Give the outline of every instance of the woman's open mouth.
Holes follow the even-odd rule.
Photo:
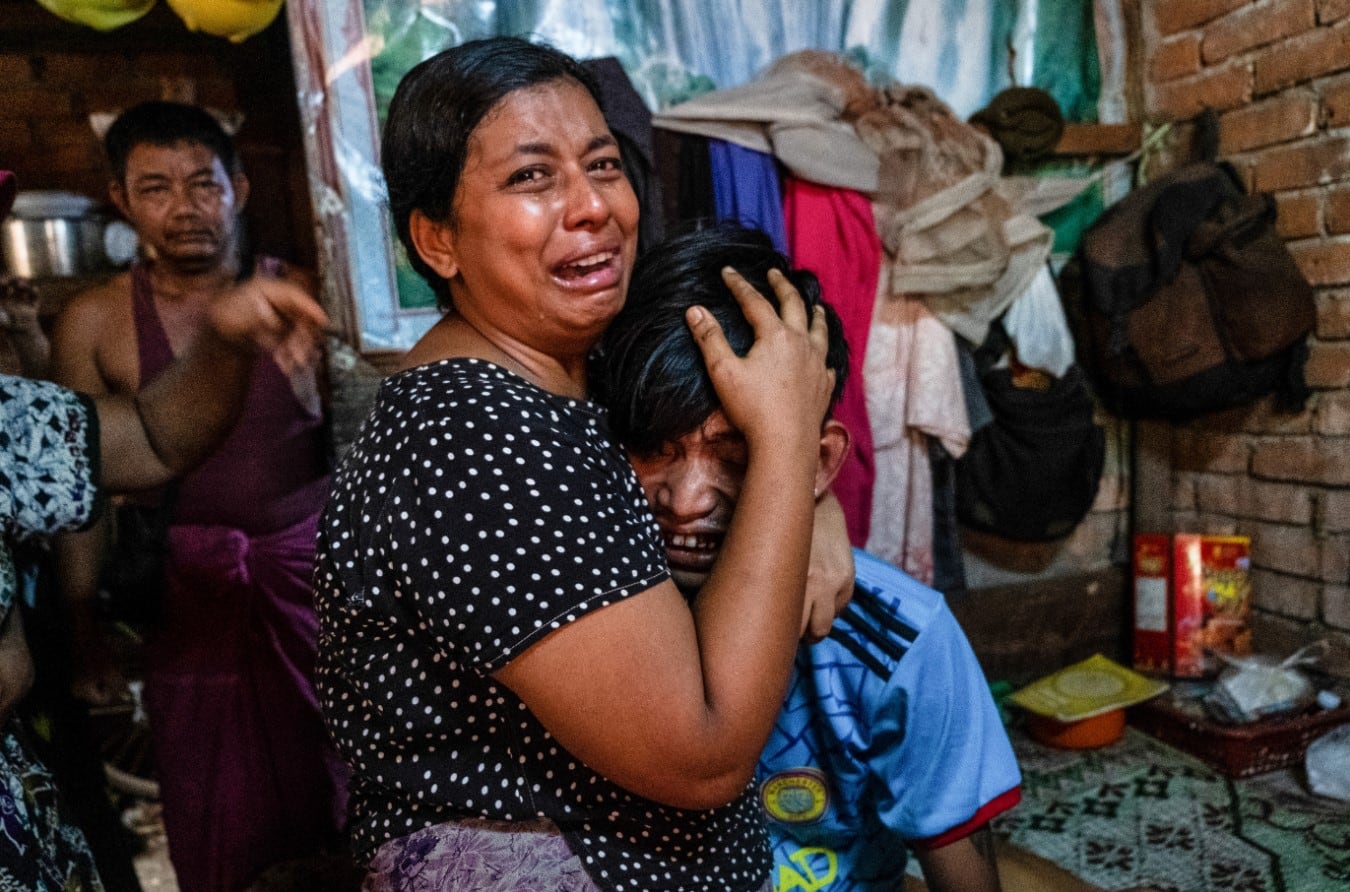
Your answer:
[[[598,252],[566,262],[555,267],[555,276],[567,285],[596,288],[611,287],[620,281],[620,256],[617,251],[607,250]]]

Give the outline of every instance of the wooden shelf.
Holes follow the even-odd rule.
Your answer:
[[[1109,124],[1067,123],[1061,137],[1054,150],[1055,155],[1127,155],[1140,147],[1142,136],[1142,127],[1138,124]]]

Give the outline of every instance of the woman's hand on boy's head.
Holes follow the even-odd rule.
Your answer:
[[[685,317],[701,351],[713,385],[728,420],[745,435],[750,446],[801,441],[815,442],[828,405],[834,376],[825,366],[828,334],[823,308],[809,314],[796,288],[777,270],[770,271],[769,280],[779,301],[779,312],[747,281],[730,267],[723,270],[723,278],[755,333],[754,342],[745,357],[736,356],[716,319],[702,307],[692,308]]]

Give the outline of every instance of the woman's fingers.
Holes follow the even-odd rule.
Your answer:
[[[779,302],[779,315],[785,325],[793,330],[802,330],[808,327],[808,316],[804,301],[798,291],[785,274],[776,268],[768,271],[768,280]]]
[[[721,272],[723,280],[738,303],[743,314],[759,338],[769,327],[779,324],[779,317],[768,300],[738,272],[731,267],[724,267]]]
[[[686,322],[699,347],[710,375],[716,376],[715,368],[722,362],[736,357],[715,317],[703,307],[696,306],[688,309],[685,314]]]

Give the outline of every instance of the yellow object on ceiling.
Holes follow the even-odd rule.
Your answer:
[[[40,5],[62,19],[103,31],[111,30],[125,25],[145,15],[155,4],[156,0],[36,0]]]
[[[275,19],[284,0],[165,0],[168,4],[184,21],[189,29],[227,38],[232,42],[238,43],[260,32]]]

